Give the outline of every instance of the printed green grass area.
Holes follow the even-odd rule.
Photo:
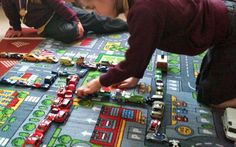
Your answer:
[[[88,73],[84,79],[83,83],[81,84],[84,85],[86,84],[93,79],[98,78],[96,77],[100,76],[101,73],[97,71],[92,71]]]
[[[171,64],[177,64],[180,63],[176,60],[169,60],[168,63]]]
[[[61,131],[61,128],[57,128],[54,132],[52,137],[47,145],[47,147],[53,147]]]
[[[102,54],[103,53],[99,54],[99,55],[95,61],[95,62],[106,61],[112,62],[113,64],[117,64],[121,61],[124,60],[124,56],[118,55],[114,55]]]
[[[121,37],[121,35],[119,34],[113,34],[109,35],[109,38],[116,39],[122,38]]]
[[[17,147],[21,147],[24,142],[24,138],[22,137],[16,137],[18,138],[14,138],[11,143],[13,145],[11,146]]]
[[[71,144],[70,146],[81,146],[81,147],[83,146],[88,147],[86,146],[95,147],[103,147],[98,145],[92,144],[90,142],[77,139],[74,139]]]
[[[180,73],[180,69],[176,67],[169,67],[168,70],[169,73],[175,74],[179,74]]]
[[[109,106],[119,107],[120,105],[114,103],[106,102],[100,102],[94,101],[92,102],[96,105],[102,105],[100,106],[104,105]]]

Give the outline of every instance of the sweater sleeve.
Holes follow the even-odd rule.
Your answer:
[[[5,13],[5,14],[9,20],[9,24],[12,26],[14,30],[21,30],[21,25],[19,13],[17,10],[17,9],[14,3],[13,4],[11,0],[3,0],[2,3],[3,9]]]
[[[109,86],[113,84],[118,83],[130,77],[142,78],[142,77],[147,66],[148,65],[153,53],[154,52],[159,41],[163,31],[164,21],[163,17],[159,16],[146,7],[140,5],[139,7],[135,7],[130,13],[128,17],[128,22],[130,37],[128,41],[130,46],[125,55],[125,60],[122,61],[113,68],[112,68],[106,73],[100,76],[100,83],[104,86]]]
[[[64,0],[46,0],[49,5],[57,14],[61,16],[68,21],[74,21],[78,22],[79,20],[76,14],[71,8],[67,7]]]

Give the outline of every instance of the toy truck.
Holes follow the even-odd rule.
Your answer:
[[[167,55],[163,55],[165,54],[161,55],[157,55],[157,66],[155,66],[165,72],[167,72],[168,68]]]
[[[226,108],[226,109],[223,116],[222,117],[223,125],[226,137],[231,140],[236,141],[236,114],[235,116],[236,112],[236,109],[232,108]]]

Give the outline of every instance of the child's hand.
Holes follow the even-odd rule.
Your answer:
[[[82,38],[84,35],[84,29],[81,23],[79,21],[77,25],[77,31],[78,29],[77,35],[79,35],[78,38]]]
[[[92,94],[100,90],[101,86],[100,81],[99,83],[99,78],[97,78],[93,80],[88,83],[84,86],[81,87],[76,90],[77,95],[80,96],[84,96],[90,94]]]
[[[139,80],[140,79],[133,77],[131,77],[127,79],[118,84],[115,84],[115,88],[116,87],[120,89],[125,89],[132,88],[136,86]]]
[[[11,30],[6,33],[6,37],[13,38],[14,37],[18,37],[22,36],[22,31],[19,31]]]

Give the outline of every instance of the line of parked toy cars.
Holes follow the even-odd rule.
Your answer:
[[[22,57],[27,53],[23,53],[11,52],[0,52],[0,58],[11,58],[18,59],[22,59]]]
[[[89,62],[85,61],[84,57],[79,57],[77,60],[76,64],[81,68],[85,68],[91,70],[97,70],[101,72],[107,72],[109,68],[114,66],[113,64],[108,61],[102,61],[98,63],[93,62]]]
[[[31,146],[35,147],[39,147],[42,143],[42,141],[46,132],[47,132],[52,123],[52,122],[63,123],[69,118],[70,113],[70,109],[73,103],[73,93],[79,80],[79,76],[77,75],[69,75],[67,79],[67,85],[58,89],[56,97],[53,102],[51,106],[51,109],[49,113],[45,119],[40,122],[37,127],[34,133],[27,137],[23,145],[23,147]]]
[[[37,75],[32,74],[31,72],[27,72],[23,73],[19,72],[19,73],[12,74],[4,76],[0,81],[0,82],[4,84],[8,84],[22,86],[30,87],[35,88],[49,89],[52,84],[54,83],[57,78],[57,74],[52,74],[48,75],[45,77]]]

